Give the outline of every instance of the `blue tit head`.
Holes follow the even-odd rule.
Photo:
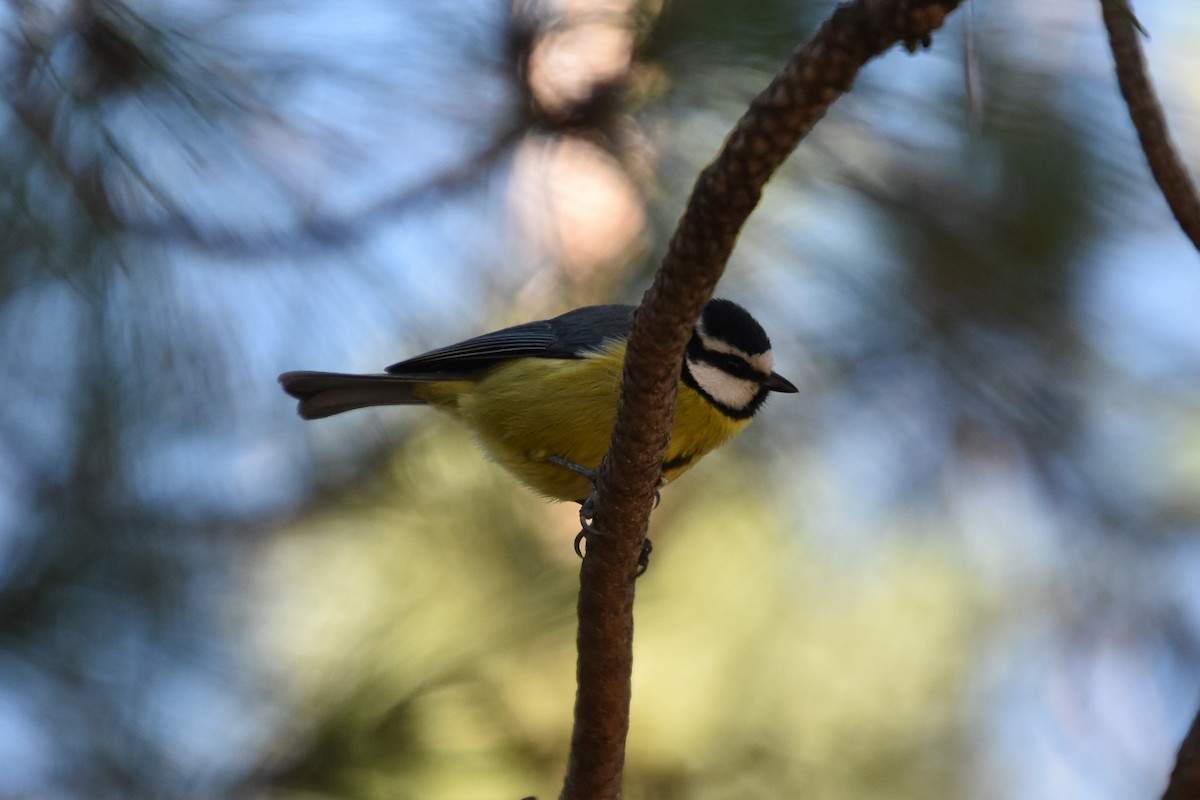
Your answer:
[[[714,299],[709,301],[695,327],[685,352],[683,379],[686,384],[697,391],[723,413],[733,419],[746,419],[753,416],[771,391],[790,393],[799,391],[792,383],[774,372],[770,340],[764,329],[745,309],[730,300]]]

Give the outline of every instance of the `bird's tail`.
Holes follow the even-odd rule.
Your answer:
[[[427,401],[416,394],[416,388],[429,382],[431,378],[414,378],[407,376],[379,375],[363,375],[305,371],[295,371],[281,374],[278,379],[285,392],[299,400],[297,412],[304,419],[317,419],[364,407],[387,405],[424,405]]]

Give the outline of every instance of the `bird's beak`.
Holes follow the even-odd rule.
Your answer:
[[[773,371],[762,384],[765,388],[771,391],[786,393],[798,393],[798,388],[785,378],[774,372]]]

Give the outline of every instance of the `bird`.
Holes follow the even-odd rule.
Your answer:
[[[468,428],[492,459],[533,490],[549,498],[584,503],[594,489],[595,472],[609,445],[616,412],[633,306],[612,304],[581,307],[552,318],[516,325],[433,350],[387,367],[383,373],[365,375],[308,371],[287,371],[278,377],[284,391],[299,401],[297,411],[303,419],[314,420],[365,407],[397,405],[427,405],[448,413]],[[701,458],[745,428],[772,392],[795,393],[799,389],[774,371],[770,341],[762,326],[741,306],[727,299],[709,300],[692,331],[682,360],[673,425],[662,467],[664,484],[686,472]]]

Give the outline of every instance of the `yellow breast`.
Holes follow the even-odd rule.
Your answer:
[[[545,495],[564,500],[584,500],[592,489],[586,478],[546,460],[554,455],[595,471],[610,442],[625,351],[625,343],[616,343],[591,357],[575,360],[526,358],[496,366],[477,382],[432,383],[420,390],[429,404],[448,410],[470,428],[495,460],[532,488]],[[741,430],[750,420],[729,418],[706,401],[698,392],[680,382],[674,422],[664,462],[664,475],[668,481],[685,472],[700,458]]]

